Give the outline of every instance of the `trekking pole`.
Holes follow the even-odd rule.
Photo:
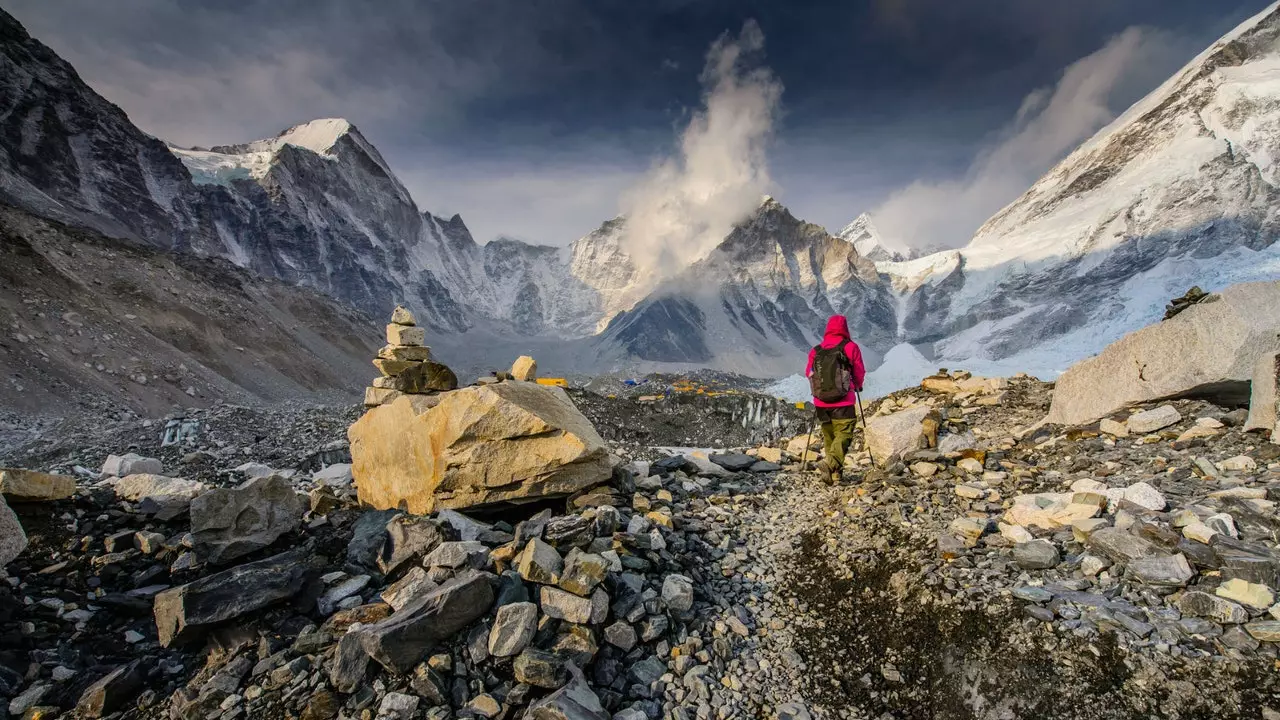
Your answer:
[[[860,393],[855,392],[855,397],[857,404],[858,414],[862,421],[863,430],[865,435],[867,425],[866,424],[865,414],[863,410],[861,400]]]
[[[802,469],[801,471],[802,475],[807,474],[807,456],[810,448],[814,423],[814,418],[811,418],[805,446],[802,455]]]

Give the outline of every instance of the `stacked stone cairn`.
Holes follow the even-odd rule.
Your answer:
[[[432,361],[430,348],[425,345],[425,329],[417,325],[413,314],[402,306],[397,306],[386,329],[387,344],[381,348],[373,363],[381,373],[365,391],[365,407],[375,407],[387,404],[405,394],[432,396],[458,388],[457,376],[446,365]]]

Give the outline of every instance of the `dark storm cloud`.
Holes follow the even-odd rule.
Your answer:
[[[754,18],[766,39],[768,66],[786,91],[769,163],[776,194],[803,216],[833,227],[910,185],[960,181],[1019,127],[1018,110],[1033,92],[1053,94],[1066,68],[1104,48],[1132,25],[1162,29],[1163,50],[1133,56],[1134,67],[1120,68],[1106,97],[1107,112],[1117,111],[1157,83],[1148,65],[1166,73],[1262,4],[1195,0],[1076,0],[1066,4],[1023,0],[867,0],[841,3],[750,0],[393,0],[239,0],[215,3],[188,0],[8,0],[6,5],[33,33],[71,61],[94,87],[125,109],[141,128],[178,144],[205,145],[259,138],[313,117],[349,117],[378,145],[426,210],[462,213],[481,240],[500,234],[559,244],[581,235],[619,209],[618,199],[638,179],[676,153],[685,127],[703,105],[699,74],[713,40]]]

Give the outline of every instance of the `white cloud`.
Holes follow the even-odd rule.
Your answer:
[[[1122,108],[1113,107],[1117,98],[1131,100],[1139,89],[1148,90],[1170,73],[1185,50],[1185,43],[1163,32],[1133,27],[1111,39],[1103,48],[1066,68],[1056,86],[1036,90],[1027,96],[1008,127],[974,160],[963,177],[940,180],[918,180],[899,190],[871,212],[887,243],[900,247],[963,246],[983,222],[1023,193],[1058,161],[1117,116]]]
[[[756,22],[748,21],[736,39],[725,33],[711,47],[700,79],[703,85],[703,107],[692,116],[681,137],[677,154],[654,165],[639,183],[622,196],[621,209],[628,219],[623,243],[642,272],[652,272],[655,280],[682,268],[720,243],[736,223],[748,216],[771,186],[766,154],[779,110],[782,86],[769,69],[753,65],[763,47],[764,36]]]

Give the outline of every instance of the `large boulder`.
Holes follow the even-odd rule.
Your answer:
[[[1280,353],[1265,353],[1256,363],[1251,385],[1249,412],[1245,427],[1246,431],[1261,430],[1275,442],[1280,442],[1280,433],[1276,433],[1278,417],[1278,403],[1277,388],[1280,384]]]
[[[17,502],[38,502],[60,500],[70,497],[75,493],[76,483],[72,477],[14,468],[0,468],[0,492],[7,500]]]
[[[271,545],[281,536],[296,529],[308,507],[306,498],[295,492],[289,481],[280,476],[273,475],[252,480],[234,489],[218,488],[199,496],[192,501],[190,509],[194,547],[199,557],[211,563],[223,563]]]
[[[897,412],[890,415],[875,417],[866,422],[865,434],[866,444],[873,460],[880,466],[886,465],[892,458],[920,448],[924,434],[923,423],[932,410],[926,406],[920,406]]]
[[[612,471],[605,442],[559,387],[509,382],[459,389],[441,396],[438,404],[431,408],[408,395],[369,411],[347,430],[353,459],[353,473],[361,503],[376,508],[399,508],[418,515],[445,509],[564,496],[609,479]]]
[[[237,617],[291,597],[301,590],[311,568],[309,561],[312,550],[304,547],[259,561],[239,566],[160,593],[154,598],[154,609],[159,641],[165,648],[176,642],[184,642],[208,627]]]
[[[1280,280],[1232,285],[1215,300],[1194,305],[1172,318],[1126,335],[1092,358],[1076,363],[1058,379],[1046,422],[1075,426],[1092,422],[1132,404],[1170,398],[1204,395],[1224,403],[1245,402],[1259,357],[1280,351]]]
[[[24,531],[15,513],[8,506],[3,497],[0,495],[0,568],[2,568],[17,557],[27,547],[28,541]]]

